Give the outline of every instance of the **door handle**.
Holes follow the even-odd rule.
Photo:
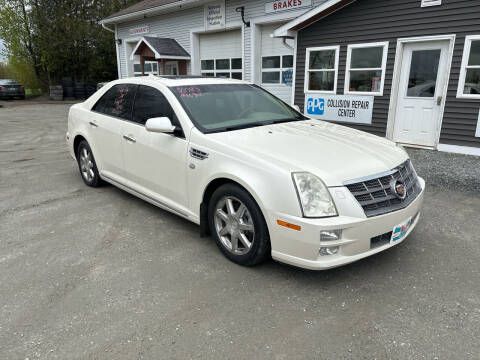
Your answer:
[[[127,141],[134,143],[136,143],[136,140],[135,139],[125,135],[122,137]]]
[[[437,99],[437,104],[439,107],[442,103],[442,99],[443,100],[442,96],[439,96]]]
[[[89,124],[93,127],[98,127],[98,125],[97,124],[93,122],[89,122]]]

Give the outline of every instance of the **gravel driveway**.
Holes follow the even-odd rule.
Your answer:
[[[391,250],[342,268],[324,272],[305,271],[271,261],[256,268],[241,268],[224,259],[211,239],[200,238],[197,226],[148,204],[112,186],[95,189],[85,187],[64,143],[68,105],[34,104],[0,108],[0,359],[371,359],[479,359],[480,311],[479,159],[420,150],[410,151],[418,173],[427,179],[428,187],[421,222],[409,239]]]

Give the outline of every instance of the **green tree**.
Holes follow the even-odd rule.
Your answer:
[[[67,76],[77,81],[93,80],[98,81],[115,79],[117,75],[114,35],[101,27],[98,22],[102,19],[121,9],[139,1],[105,0],[0,0],[0,38],[4,39],[6,50],[6,54],[9,60],[30,64],[34,74],[43,85],[59,83],[62,77]]]

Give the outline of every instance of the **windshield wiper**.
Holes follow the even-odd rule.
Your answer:
[[[245,124],[236,126],[228,127],[227,127],[222,130],[227,131],[231,131],[244,129],[263,126],[274,124],[270,121],[268,122],[258,122]]]
[[[290,122],[301,121],[305,119],[292,118],[288,118],[290,119],[283,119],[275,120],[270,123],[275,124],[277,124]]]
[[[227,127],[218,130],[221,131],[226,131],[224,132],[239,130],[256,127],[258,127],[276,124],[291,122],[306,120],[304,119],[293,118],[290,118],[286,119],[282,119],[267,121],[261,122],[257,122],[245,124],[235,126]]]

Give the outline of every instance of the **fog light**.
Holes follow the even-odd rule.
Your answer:
[[[330,231],[321,231],[320,236],[320,241],[337,241],[341,239],[342,231],[343,230],[334,230]]]
[[[337,246],[333,246],[335,247],[321,247],[319,252],[320,256],[329,256],[333,255],[338,254],[339,250],[339,247]]]

